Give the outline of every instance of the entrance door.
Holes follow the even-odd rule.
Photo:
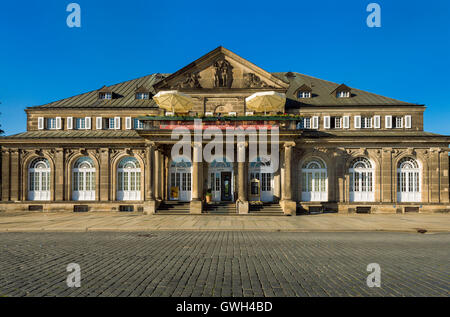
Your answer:
[[[192,174],[189,172],[180,172],[176,171],[171,173],[171,186],[170,184],[171,191],[170,200],[186,201],[191,201],[191,180]]]
[[[232,172],[222,172],[221,175],[221,200],[224,201],[231,201],[232,199],[231,173]]]

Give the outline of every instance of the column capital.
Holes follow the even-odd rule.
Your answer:
[[[283,147],[284,145],[284,148],[294,147],[296,144],[294,141],[287,141],[289,142],[284,142]]]
[[[145,146],[150,147],[150,146],[154,147],[155,146],[155,142],[154,141],[146,140],[145,141]]]

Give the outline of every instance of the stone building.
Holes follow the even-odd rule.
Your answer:
[[[292,72],[269,73],[221,46],[172,74],[153,74],[43,105],[27,108],[27,132],[1,138],[1,210],[86,211],[132,211],[150,213],[210,213],[214,212],[284,214],[292,215],[300,211],[369,212],[401,213],[410,211],[433,212],[449,210],[449,137],[423,131],[423,114],[426,106],[396,100],[339,84]],[[172,150],[177,141],[171,135],[176,126],[192,129],[195,119],[202,119],[203,129],[210,127],[233,130],[241,127],[279,129],[276,153],[250,157],[249,148],[254,140],[250,134],[242,141],[234,138],[226,142],[234,148],[231,156],[217,154],[211,162],[193,160],[194,155],[201,155],[209,140],[191,139],[190,151],[174,157]],[[193,100],[190,108],[183,112],[164,109],[153,98],[158,92],[174,91]],[[271,95],[286,96],[280,108],[251,109],[248,104],[249,98]],[[278,169],[271,170],[274,154],[279,163]],[[236,159],[240,156],[247,158],[243,162]],[[207,195],[213,201],[206,204]]]

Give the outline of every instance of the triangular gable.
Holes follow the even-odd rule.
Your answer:
[[[220,46],[169,76],[158,83],[154,87],[156,91],[168,89],[191,90],[239,89],[262,90],[271,90],[286,91],[289,85],[289,83],[277,77],[230,51]]]

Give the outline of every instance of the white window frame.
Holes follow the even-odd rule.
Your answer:
[[[356,129],[360,129],[361,127],[361,116],[357,115],[359,116],[354,116],[354,128]]]
[[[364,116],[362,116],[361,119],[361,128],[364,129],[368,129],[372,128],[372,117]]]
[[[397,129],[403,128],[403,119],[404,121],[403,117],[397,116],[393,117],[395,118],[395,122],[392,123],[395,123],[395,128],[399,128]]]
[[[342,125],[344,129],[349,129],[350,127],[350,116],[343,116],[343,123]]]
[[[391,129],[392,127],[392,115],[386,115],[385,118],[385,128],[387,129]]]
[[[324,124],[324,129],[330,129],[330,120],[331,120],[330,116],[324,116],[323,118],[324,122],[323,120]]]
[[[75,118],[75,124],[74,129],[79,130],[85,130],[86,128],[86,118]]]
[[[38,130],[43,130],[44,128],[44,117],[38,117]]]
[[[377,115],[373,117],[374,128],[379,129],[381,126],[381,117],[378,115]]]
[[[132,128],[132,124],[131,117],[126,117],[125,120],[125,128],[126,130],[130,130]]]
[[[142,93],[136,93],[136,100],[148,100],[149,98],[149,93],[144,93],[140,92]]]
[[[307,91],[299,91],[298,94],[298,98],[303,99],[307,98],[311,98],[311,92]]]
[[[46,118],[46,129],[49,130],[55,130],[57,129],[57,125],[56,118]]]
[[[99,98],[102,100],[111,100],[112,98],[112,93],[108,92],[102,92],[99,94]]]
[[[102,128],[103,122],[103,118],[101,117],[96,117],[96,128],[97,130],[101,130]]]
[[[67,127],[68,130],[72,130],[73,128],[73,117],[67,117],[66,121]]]
[[[413,128],[412,127],[412,119],[411,115],[405,115],[404,120],[406,130],[407,129]]]
[[[116,130],[120,130],[121,128],[121,117],[115,117],[114,120],[114,125]]]
[[[133,128],[136,130],[142,130],[144,127],[144,123],[140,120],[138,118],[134,118],[133,121]]]
[[[317,116],[313,116],[312,119],[312,129],[318,129],[319,127],[319,117]]]
[[[334,128],[337,129],[342,129],[343,125],[342,124],[343,118],[341,117],[333,117],[334,123]]]

